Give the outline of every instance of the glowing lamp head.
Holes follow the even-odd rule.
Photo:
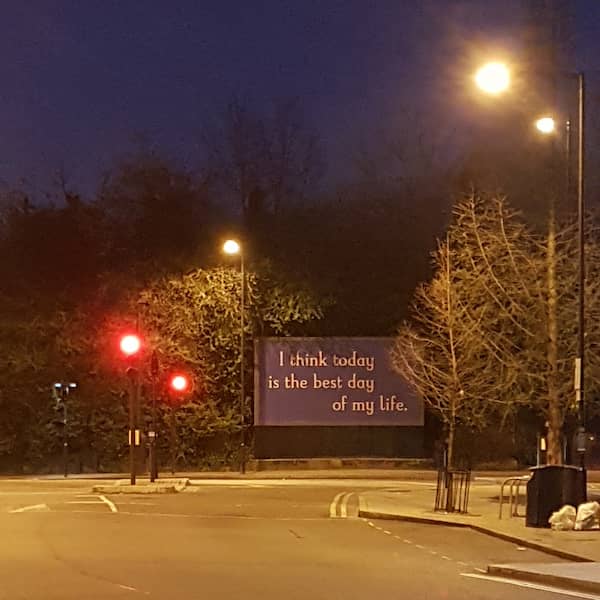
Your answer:
[[[130,357],[138,353],[141,348],[141,341],[140,337],[134,334],[129,334],[122,337],[120,341],[120,349],[123,355]]]
[[[241,250],[241,246],[237,241],[230,239],[225,242],[223,246],[223,251],[227,254],[232,255],[239,254]]]
[[[170,386],[173,391],[181,393],[186,391],[189,387],[189,380],[185,375],[177,374],[173,375],[170,381]]]
[[[546,135],[554,133],[556,128],[556,124],[554,118],[547,116],[539,119],[535,122],[536,128],[542,133]]]
[[[498,62],[490,62],[481,67],[475,74],[475,80],[478,87],[487,94],[496,95],[500,94],[507,90],[510,84],[510,73],[508,68],[505,64]]]

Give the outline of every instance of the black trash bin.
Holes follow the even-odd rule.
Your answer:
[[[580,467],[565,465],[548,465],[531,468],[532,476],[527,485],[526,527],[550,527],[548,520],[554,511],[559,510],[563,505],[568,504],[576,507],[587,500],[586,479],[586,471]]]

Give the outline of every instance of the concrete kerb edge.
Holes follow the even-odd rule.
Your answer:
[[[182,492],[189,484],[189,480],[164,480],[157,483],[140,483],[134,486],[130,485],[128,481],[121,481],[114,484],[106,484],[96,485],[92,487],[92,493],[115,494],[165,494]]]
[[[358,516],[362,518],[395,520],[407,522],[446,526],[451,527],[467,528],[480,533],[548,554],[549,555],[575,562],[595,562],[585,557],[567,552],[542,544],[506,534],[475,524],[459,522],[455,522],[447,520],[405,515],[398,515],[359,510]]]
[[[520,569],[499,565],[490,565],[487,569],[487,574],[496,577],[502,577],[535,583],[539,583],[547,585],[552,585],[561,588],[576,591],[592,593],[600,593],[600,583],[550,574],[530,572],[525,569]]]

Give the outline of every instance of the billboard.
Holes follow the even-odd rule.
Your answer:
[[[254,424],[258,426],[418,426],[423,425],[423,404],[391,366],[389,353],[393,342],[392,338],[369,337],[353,338],[337,337],[333,338],[260,338],[255,345],[255,401]]]

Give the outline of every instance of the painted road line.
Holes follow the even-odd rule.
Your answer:
[[[35,505],[31,505],[8,511],[11,513],[22,513],[26,512],[45,511],[49,510],[49,507],[45,504],[37,504]]]
[[[566,596],[588,600],[600,600],[600,596],[566,589],[518,580],[509,579],[495,576],[472,573],[461,573],[460,575],[464,577],[505,584],[530,589],[538,590],[556,594]]]
[[[340,492],[335,496],[330,505],[330,507],[329,514],[330,518],[337,518],[337,504],[338,502],[342,497],[345,493],[344,492]]]
[[[99,495],[99,499],[108,506],[111,512],[116,513],[118,512],[118,510],[115,503],[110,500],[103,495]]]
[[[340,503],[340,516],[343,518],[347,518],[347,514],[348,504],[353,494],[351,491],[350,493],[346,493],[343,497]]]

